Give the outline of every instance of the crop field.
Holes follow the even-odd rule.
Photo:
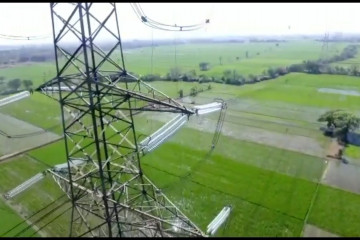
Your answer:
[[[23,121],[13,117],[6,115],[0,113],[0,120],[1,118],[0,127],[4,133],[5,131],[10,137],[0,135],[0,156],[9,154],[25,150],[29,148],[40,146],[48,142],[50,142],[60,137],[52,132],[47,132],[43,129],[35,126]]]
[[[178,90],[183,89],[185,97],[178,100],[188,106],[212,102],[216,97],[226,100],[228,107],[221,136],[214,150],[210,153],[212,140],[219,114],[213,113],[203,116],[193,116],[186,125],[166,142],[141,159],[144,173],[194,222],[203,230],[225,205],[231,204],[233,209],[225,226],[220,229],[216,236],[307,236],[308,226],[339,236],[360,236],[359,220],[360,194],[356,188],[360,183],[356,174],[360,172],[358,164],[353,163],[346,165],[326,157],[331,140],[323,135],[320,129],[324,125],[317,122],[318,117],[327,110],[340,108],[359,114],[360,96],[329,93],[318,90],[325,88],[330,89],[360,91],[360,82],[358,77],[331,75],[315,75],[300,73],[291,73],[272,80],[241,86],[235,86],[215,83],[153,82],[149,84],[170,96],[178,98]],[[242,75],[259,74],[270,67],[283,66],[319,58],[322,43],[306,41],[294,42],[281,43],[277,48],[274,43],[242,43],[192,45],[177,45],[177,65],[187,71],[194,69],[198,72],[198,64],[202,61],[209,61],[214,67],[205,73],[211,75],[221,74],[225,69],[237,69]],[[0,224],[0,236],[65,236],[69,229],[70,203],[49,175],[44,180],[12,200],[0,199],[0,215],[3,211],[10,220]],[[64,140],[59,141],[0,162],[0,194],[5,193],[30,177],[52,166],[65,162]],[[29,98],[1,108],[0,113],[26,122],[34,126],[46,129],[53,134],[61,135],[59,104],[36,92]],[[157,114],[146,112],[134,116],[137,134],[151,134],[175,115],[168,113]],[[126,63],[130,71],[146,75],[151,70],[149,59],[140,56],[150,56],[151,48],[125,50]],[[171,46],[154,47],[153,73],[166,74],[174,65],[174,53]],[[345,155],[359,160],[359,148],[350,145]],[[193,97],[188,96],[192,87],[207,89],[209,83],[213,87]],[[331,50],[333,54],[340,52],[348,43],[337,43]],[[11,69],[2,70],[0,75],[10,74]],[[41,84],[41,76],[31,75]],[[245,59],[245,51],[249,51],[250,59]],[[223,65],[219,65],[219,58],[222,54]],[[0,149],[0,155],[6,154]]]
[[[234,43],[224,44],[220,43],[216,44],[188,44],[182,45],[180,44],[176,46],[176,62],[175,59],[175,46],[161,46],[153,48],[132,49],[124,52],[126,60],[126,64],[129,70],[141,74],[156,73],[162,75],[168,72],[172,68],[177,67],[186,72],[194,69],[198,74],[204,74],[210,76],[221,76],[225,70],[235,70],[244,76],[251,74],[261,74],[270,67],[284,67],[296,63],[300,63],[304,60],[313,60],[318,59],[322,54],[322,42],[306,41],[292,41],[290,42],[281,43],[277,47],[275,43]],[[328,53],[330,56],[339,53],[348,44],[344,43],[338,43],[329,48]],[[199,62],[209,62],[211,66],[210,71],[202,72],[199,69]],[[151,56],[153,52],[153,69],[151,69]],[[249,58],[245,58],[248,51]],[[221,57],[221,65],[219,59]]]
[[[275,43],[238,43],[188,44],[182,44],[165,46],[147,47],[135,49],[124,49],[125,65],[128,71],[143,75],[152,73],[155,74],[166,75],[173,68],[178,68],[183,72],[195,70],[197,75],[204,74],[210,76],[221,76],[225,70],[235,70],[240,74],[246,77],[250,74],[259,74],[271,67],[284,67],[292,64],[301,63],[305,60],[315,60],[323,56],[322,43],[308,40],[302,40],[300,41],[292,41],[281,43],[277,47]],[[56,72],[55,64],[51,62],[45,63],[35,63],[0,69],[0,76],[4,76],[6,81],[14,78],[27,79],[32,80],[35,86],[39,85],[55,76]],[[333,43],[329,48],[327,53],[329,57],[338,54],[349,44],[345,42]],[[209,62],[211,67],[209,71],[200,71],[199,66],[200,62]],[[114,55],[114,60],[120,57]],[[248,51],[248,58],[244,57]],[[175,55],[175,46],[176,48],[176,58]],[[219,58],[221,58],[221,65],[219,59]]]
[[[70,216],[68,210],[71,205],[57,185],[51,178],[49,175],[45,179],[38,183],[29,191],[25,192],[15,199],[6,201],[17,211],[17,213],[23,218],[22,221],[15,219],[6,223],[9,227],[6,229],[1,228],[0,236],[34,236],[38,235],[42,236],[61,236],[61,233],[68,230],[68,225],[58,223],[61,222],[66,223]],[[6,162],[1,165],[1,184],[0,188],[2,192],[9,191],[8,187],[14,187],[36,174],[46,169],[47,167],[36,159],[25,155],[12,162]],[[28,226],[24,226],[25,220],[27,220],[32,224]],[[2,217],[0,221],[6,221],[8,220]],[[48,229],[44,234],[42,230],[44,228]],[[47,231],[51,233],[51,235],[47,235]],[[52,221],[52,219],[56,219],[56,221]],[[32,228],[32,225],[36,226]]]

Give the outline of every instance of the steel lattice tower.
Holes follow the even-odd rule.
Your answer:
[[[329,32],[326,32],[324,35],[324,36],[322,40],[323,44],[321,50],[321,54],[324,59],[327,59],[328,55],[329,41],[330,37],[329,39]]]
[[[187,116],[195,113],[167,96],[129,74],[125,69],[115,3],[50,3],[51,9],[57,76],[41,86],[37,90],[60,102],[67,161],[65,167],[54,168],[49,171],[61,188],[72,201],[70,236],[108,236],[112,237],[145,236],[206,236],[203,232],[182,213],[143,173],[140,158],[145,152],[139,146],[135,132],[134,114],[140,111],[172,112]],[[78,42],[70,44],[70,38]],[[121,58],[121,63],[113,60]],[[100,9],[102,14],[96,12]]]

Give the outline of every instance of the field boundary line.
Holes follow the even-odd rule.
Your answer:
[[[17,152],[1,156],[0,159],[0,163],[5,161],[22,154],[28,152],[28,151],[37,149],[47,145],[51,144],[60,140],[63,139],[63,136],[61,136],[55,139],[38,146],[30,148],[25,149]]]
[[[316,189],[313,196],[309,207],[306,214],[303,222],[303,226],[300,237],[302,237],[303,236],[305,227],[307,223],[308,218],[313,207],[315,200],[317,197],[320,186],[321,184],[322,186],[321,182],[324,176],[325,175],[328,168],[329,161],[327,159],[325,167],[323,171],[323,173],[319,179],[316,186]]]
[[[35,230],[36,233],[40,233],[38,234],[42,237],[47,237],[47,235],[38,227],[30,221],[22,216],[23,215],[19,214],[17,210],[9,203],[4,199],[2,195],[0,195],[0,200],[1,200],[10,208],[24,221],[29,225],[27,226],[31,226],[31,228]]]
[[[35,157],[28,153],[25,153],[24,155],[31,160],[36,161],[34,162],[40,163],[40,164],[45,166],[48,167],[52,168],[53,166],[50,165]]]
[[[264,143],[254,141],[247,139],[240,139],[230,135],[226,135],[222,133],[221,132],[221,136],[222,136],[234,139],[237,141],[241,141],[252,144],[256,144],[261,145],[267,147],[271,147],[276,148],[280,150],[284,150],[292,152],[299,154],[301,154],[312,157],[318,158],[319,160],[323,160],[325,154],[324,153],[320,155],[311,154],[299,151],[297,151],[293,149],[288,149]],[[285,135],[284,133],[270,130],[259,126],[254,127],[256,126],[245,124],[237,124],[233,122],[227,121],[225,119],[225,122],[237,125],[245,126],[257,129],[261,129],[276,133]],[[320,144],[318,140],[314,138],[308,136],[297,134],[290,134],[292,135],[302,137],[310,138],[316,141]],[[204,133],[208,133],[208,132],[200,130],[197,129],[188,125],[185,128],[198,131]],[[152,121],[156,121],[161,123],[165,122],[157,119],[152,119]],[[207,120],[212,121],[216,121],[216,120],[208,118]]]

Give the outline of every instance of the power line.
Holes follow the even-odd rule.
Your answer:
[[[25,232],[31,228],[36,224],[43,220],[56,211],[62,207],[66,205],[66,204],[72,202],[68,199],[64,201],[59,205],[49,211],[40,217],[36,220],[34,221],[26,227],[17,233],[14,237],[19,237],[20,235],[21,234]],[[63,211],[61,212],[64,213],[72,207],[70,207]],[[52,221],[48,222],[49,223],[50,223],[55,220],[54,218]],[[37,233],[36,231],[35,233]]]
[[[4,34],[0,34],[0,38],[2,39],[13,40],[37,40],[50,38],[52,36],[49,34],[45,35],[29,36],[12,35]]]
[[[1,130],[0,131],[0,135],[9,138],[25,138],[34,136],[44,134],[54,129],[55,129],[61,125],[59,123],[48,128],[42,129],[41,130],[28,133],[22,134],[17,134],[11,135]],[[69,120],[71,120],[70,118]]]
[[[26,219],[21,222],[17,224],[7,231],[0,236],[0,237],[4,237],[7,234],[19,227],[21,227],[22,224],[26,223],[26,221],[30,221],[30,219],[36,216],[42,212],[47,208],[54,204],[59,200],[66,196],[66,194],[63,194],[56,199],[47,205],[38,210],[30,216],[26,218]],[[20,231],[23,232],[29,229],[27,225],[25,228],[25,230],[23,229]]]
[[[139,3],[130,3],[131,6],[138,18],[146,25],[155,29],[157,29],[167,31],[194,31],[199,29],[203,27],[207,24],[211,21],[208,19],[201,23],[189,25],[180,25],[174,24],[172,25],[159,22],[152,19],[147,16],[141,7]]]

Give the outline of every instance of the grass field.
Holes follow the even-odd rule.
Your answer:
[[[311,213],[309,218],[309,222],[338,234],[345,237],[356,236],[360,236],[360,230],[359,226],[358,221],[360,217],[358,210],[360,206],[360,197],[359,195],[347,192],[337,189],[320,186],[318,195],[315,201],[314,209]]]
[[[296,63],[300,63],[304,60],[314,60],[322,56],[322,43],[309,40],[282,42],[278,47],[273,43],[229,43],[225,44],[221,43],[205,44],[180,44],[176,46],[176,63],[175,60],[175,46],[166,46],[148,47],[124,50],[125,65],[128,70],[142,75],[151,73],[164,75],[170,71],[170,69],[175,67],[180,68],[183,73],[194,69],[198,75],[203,74],[210,76],[221,76],[225,70],[235,70],[240,74],[246,77],[250,74],[259,74],[271,67],[284,67]],[[0,75],[5,77],[7,81],[16,78],[32,80],[35,87],[54,77],[56,73],[56,69],[53,62],[48,62],[44,63],[33,63],[26,65],[20,65],[16,67],[1,69]],[[332,44],[327,53],[329,57],[339,53],[349,44],[345,42]],[[200,72],[199,65],[200,62],[209,62],[211,66],[211,70],[204,72]],[[153,52],[153,67],[151,70],[151,54]],[[246,51],[248,50],[249,58],[245,58]],[[219,57],[222,57],[222,65],[220,65]],[[120,56],[113,56],[116,61]],[[239,56],[239,60],[235,59]]]
[[[298,175],[282,174],[277,171],[266,170],[266,161],[277,161],[274,169],[293,165],[283,160],[278,160],[275,152],[270,157],[261,157],[261,153],[251,164],[249,157],[239,152],[238,157],[234,158],[225,157],[219,154],[219,147],[210,158],[203,161],[206,152],[192,149],[191,146],[185,146],[179,142],[180,135],[177,135],[174,139],[143,159],[144,172],[189,215],[200,227],[205,228],[208,223],[225,204],[233,204],[234,210],[229,226],[219,235],[227,236],[300,236],[304,219],[316,187],[316,177],[311,182]],[[62,150],[61,146],[62,141],[49,147],[43,152],[37,150],[29,153],[48,165],[47,159]],[[259,154],[263,146],[259,145],[258,147],[242,145],[242,149],[250,149]],[[331,225],[318,224],[321,218],[310,222],[315,225],[331,231]],[[349,200],[356,203],[356,195],[350,195]],[[62,163],[61,157],[57,158],[51,163]],[[349,194],[340,190],[337,197]],[[299,162],[305,160],[307,156],[299,156]],[[252,163],[260,159],[263,161],[261,165]],[[308,166],[303,168],[305,173],[312,168]],[[284,155],[284,159],[296,160],[293,156],[288,158]],[[314,204],[313,211],[317,211],[318,204]],[[358,234],[354,229],[350,230],[350,234]],[[309,163],[316,161],[322,161],[309,158]],[[227,143],[222,140],[218,147]],[[321,174],[320,169],[314,176]],[[344,232],[337,232],[340,236]],[[186,142],[187,138],[181,137]],[[180,152],[174,156],[174,152]],[[327,190],[331,188],[323,186]],[[300,167],[296,167],[299,172]]]
[[[17,226],[17,228],[22,229],[26,228],[28,226],[26,222],[25,223],[21,217],[19,217],[18,213],[11,208],[1,199],[0,202],[0,213],[1,217],[0,224],[1,227],[0,232],[0,236],[3,237],[11,237],[18,233],[15,231],[14,226]],[[28,232],[23,232],[25,233],[18,236],[25,237],[31,235],[35,233],[34,229],[31,228]],[[36,235],[34,236],[38,237],[40,236]]]
[[[201,117],[193,117],[187,125],[168,141],[142,159],[142,164],[145,174],[189,217],[203,230],[225,205],[232,204],[233,210],[227,225],[218,232],[216,236],[301,236],[304,224],[311,224],[341,236],[360,236],[358,221],[359,195],[319,183],[328,164],[324,160],[330,141],[319,129],[322,125],[317,122],[319,115],[330,109],[341,108],[358,113],[359,97],[318,92],[319,87],[360,91],[360,82],[356,77],[329,75],[314,75],[294,73],[272,80],[244,86],[234,86],[211,83],[213,89],[186,99],[199,104],[211,102],[215,97],[227,100],[228,108],[220,140],[211,155],[207,157],[219,113]],[[213,67],[207,74],[220,74],[227,69],[236,69],[244,75],[259,74],[265,69],[319,58],[321,51],[321,42],[302,41],[282,43],[277,48],[274,43],[243,44],[177,45],[177,63],[184,71],[195,69],[197,73],[199,61],[209,61]],[[45,236],[66,236],[68,229],[69,212],[64,210],[69,207],[55,183],[49,176],[35,187],[11,201],[19,215],[15,215],[0,200],[0,211],[5,210],[9,216],[5,231],[1,228],[0,235],[6,232],[6,236],[30,236],[36,231],[32,228],[26,229],[26,223],[8,231],[21,222],[20,216],[30,218]],[[30,151],[12,160],[0,164],[0,192],[4,193],[38,172],[65,161],[64,141],[62,140],[42,148]],[[61,133],[59,104],[43,96],[35,93],[29,99],[4,107],[0,111],[43,128],[55,126],[52,132]],[[151,48],[125,50],[126,63],[130,71],[142,74],[149,73]],[[171,118],[170,114],[142,113],[134,117],[137,134],[150,134]],[[172,46],[154,47],[153,72],[163,74],[175,66]],[[186,96],[192,86],[205,87],[209,84],[175,82],[154,82],[150,85],[175,98],[181,88]],[[338,53],[348,44],[340,43],[330,49],[332,54]],[[357,156],[357,148],[349,147],[346,154]],[[250,55],[250,59],[244,59],[246,50]],[[219,65],[219,56],[222,56],[223,67]],[[36,75],[31,75],[36,81],[42,82]],[[46,71],[39,67],[37,74]],[[53,210],[53,214],[45,215]]]
[[[57,199],[64,195],[56,184],[50,177],[46,177],[46,179],[36,184],[32,189],[21,194],[13,200],[7,201],[17,209],[19,214],[25,219],[27,219],[40,229],[48,223],[50,223],[46,227],[52,236],[61,236],[63,231],[67,230],[66,222],[69,216],[63,215],[68,213],[66,212],[58,218],[57,222],[62,219],[64,224],[58,224],[58,222],[51,223],[50,220],[65,209],[69,207],[69,205],[61,204],[61,200],[66,200],[63,196],[62,199]],[[1,175],[0,180],[1,181],[0,190],[3,194],[34,175],[46,169],[46,166],[33,159],[26,156],[22,156],[15,161],[2,163],[0,171]],[[30,227],[25,226],[25,224],[18,225],[20,221],[16,219],[7,222],[8,228],[0,227],[3,232],[9,231],[11,226],[12,230],[5,235],[9,236],[35,236],[39,233]],[[52,212],[56,212],[53,214],[49,214]],[[44,189],[48,189],[45,192]],[[1,219],[4,220],[3,216]]]
[[[56,133],[61,133],[62,131],[61,121],[60,108],[59,104],[55,101],[46,96],[39,93],[35,93],[28,98],[1,107],[1,112],[30,123],[36,126],[43,128]]]
[[[271,81],[264,83],[257,84],[256,91],[249,91],[239,94],[241,97],[262,100],[276,101],[301,105],[334,109],[339,108],[353,110],[358,110],[359,97],[344,95],[318,92],[318,88],[334,88],[358,90],[360,89],[360,82],[357,77],[326,75],[310,75],[299,73],[294,73],[282,77],[275,81]]]
[[[352,145],[350,145],[346,148],[345,155],[356,160],[360,160],[360,147],[358,146]]]
[[[189,71],[194,69],[199,75],[201,73],[210,76],[221,76],[226,69],[235,70],[244,76],[251,74],[259,74],[271,67],[282,67],[296,63],[300,63],[304,60],[318,59],[322,53],[322,43],[313,41],[290,41],[292,42],[280,43],[278,47],[274,43],[234,43],[224,44],[220,43],[208,44],[196,44],[176,45],[176,51],[177,55],[175,60],[175,46],[161,46],[153,48],[153,66],[152,73],[163,74],[169,72],[169,68],[178,67],[184,72]],[[141,74],[146,74],[151,73],[151,56],[152,48],[143,48],[125,51],[126,64],[129,70]],[[344,43],[333,44],[328,53],[330,56],[339,53],[348,44]],[[199,71],[199,62],[209,62],[212,67],[209,71],[203,72]],[[248,51],[250,58],[245,58],[246,51]],[[220,56],[222,59],[222,66],[219,60]],[[241,60],[236,60],[237,56]]]
[[[217,209],[208,203],[208,209],[204,202],[191,200],[194,195],[207,195],[216,201],[219,191],[232,201],[241,218],[236,214],[232,219],[232,223],[242,224],[244,228],[239,228],[232,224],[220,235],[227,236],[243,235],[248,236],[299,236],[302,228],[304,219],[316,187],[316,183],[321,176],[325,163],[319,158],[250,141],[242,141],[226,136],[222,136],[211,160],[201,161],[205,156],[210,146],[211,133],[195,131],[191,128],[185,128],[170,141],[143,160],[145,170],[154,181],[168,193],[175,201],[181,205],[180,196],[187,196],[188,206],[201,206],[208,215],[198,217],[191,215],[194,211],[190,209],[184,211],[198,222],[203,228],[221,207],[221,203],[216,203]],[[281,89],[281,83],[287,77],[290,86],[296,89],[297,81],[304,81],[302,92],[310,91],[316,88],[316,78],[305,74],[297,74],[283,77],[276,80],[242,87],[227,88],[215,83],[211,91],[199,95],[196,101],[207,101],[213,97],[225,96],[231,95],[230,99],[239,99],[244,100],[243,106],[236,101],[230,102],[225,127],[229,120],[235,121],[240,129],[245,128],[252,122],[252,127],[260,126],[264,129],[277,132],[282,131],[280,125],[276,122],[297,124],[303,127],[288,133],[290,135],[313,133],[306,135],[313,138],[321,138],[321,133],[315,134],[319,126],[316,122],[317,115],[312,115],[319,105],[315,105],[305,97],[292,101],[292,95],[283,95],[282,99],[286,106],[276,103],[282,103],[276,94],[271,95],[258,91],[266,88]],[[49,166],[64,162],[63,142],[61,141],[44,148],[32,151],[28,154]],[[323,80],[317,82],[319,87],[334,87],[338,83],[334,80],[328,84]],[[143,117],[139,116],[137,121],[140,127],[139,131],[149,130],[144,121]],[[259,211],[259,221],[252,219],[245,218],[240,214],[253,215]],[[170,187],[177,185],[179,181],[185,181],[181,191]],[[357,87],[356,81],[349,77],[348,86]],[[152,120],[152,132],[159,126],[160,122]],[[166,90],[166,83],[157,82],[162,90]],[[238,210],[242,205],[254,210]],[[200,143],[194,148],[191,139]],[[302,116],[304,108],[308,110],[306,116]],[[282,110],[283,116],[276,114]],[[288,125],[287,129],[297,129]],[[209,179],[217,179],[216,184]],[[302,195],[302,199],[292,197]],[[216,116],[210,116],[209,119],[216,119]],[[337,102],[334,98],[329,104]],[[237,112],[245,109],[247,113]],[[182,152],[175,156],[173,152]],[[190,177],[181,178],[190,173]],[[314,222],[316,226],[324,227]],[[297,205],[301,201],[301,208]],[[331,230],[329,225],[325,229]],[[342,106],[348,106],[345,102]],[[268,121],[265,125],[262,121]],[[247,117],[247,122],[243,119]]]
[[[283,109],[284,104],[291,103],[290,107],[296,110],[302,106],[323,108],[322,111],[329,109],[341,108],[351,110],[357,110],[358,97],[318,92],[318,88],[334,88],[360,90],[360,83],[356,77],[346,76],[322,75],[313,75],[298,73],[294,73],[279,78],[274,81],[269,81],[251,85],[243,86],[231,86],[223,84],[211,83],[212,89],[200,96],[209,98],[222,97],[225,99],[237,99],[241,98],[241,101],[248,100],[257,100],[263,104],[269,105],[272,110],[278,108],[277,113],[272,117],[279,117]],[[57,102],[39,93],[36,93],[28,99],[24,100],[2,107],[0,111],[43,128],[49,128],[57,133],[61,132],[60,119],[60,108]],[[185,95],[189,94],[190,88],[194,86],[205,89],[209,84],[188,83],[182,82],[155,82],[150,84],[159,90],[165,92],[172,97],[178,97],[178,90],[183,89]],[[319,115],[311,116],[314,123]],[[262,109],[259,109],[262,115],[266,115]]]

